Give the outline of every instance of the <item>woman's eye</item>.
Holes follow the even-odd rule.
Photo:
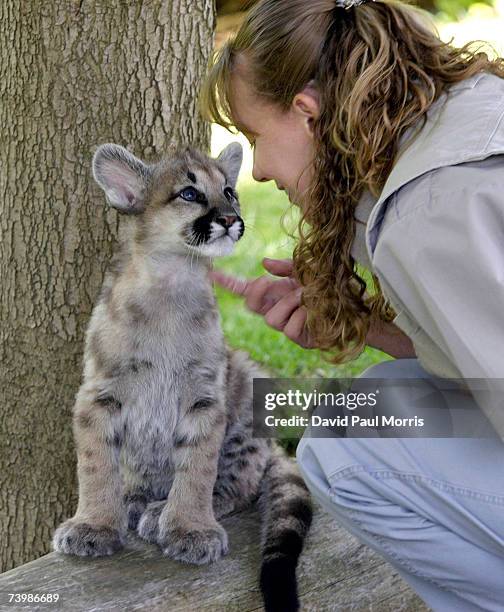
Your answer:
[[[180,195],[184,200],[189,201],[196,201],[198,197],[198,193],[197,190],[191,187],[188,187],[183,189],[180,193]]]
[[[224,194],[225,196],[229,202],[233,202],[236,198],[233,189],[229,187],[226,187],[224,190]]]

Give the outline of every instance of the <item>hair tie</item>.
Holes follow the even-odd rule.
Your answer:
[[[336,0],[335,5],[336,7],[341,8],[348,10],[353,7],[360,5],[369,1],[369,0]],[[375,0],[371,0],[371,1],[375,2]]]

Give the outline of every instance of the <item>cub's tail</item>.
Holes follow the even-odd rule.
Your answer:
[[[294,463],[277,444],[273,444],[261,484],[261,489],[258,502],[262,515],[262,561],[260,583],[266,612],[296,612],[299,608],[296,578],[296,568],[299,556],[302,550],[305,537],[310,527],[312,519],[312,508],[309,492]]]

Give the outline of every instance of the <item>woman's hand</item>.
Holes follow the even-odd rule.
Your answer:
[[[246,305],[251,311],[263,316],[267,325],[281,332],[292,341],[304,348],[316,348],[306,328],[306,308],[301,305],[301,298],[302,288],[292,275],[293,269],[293,261],[288,259],[283,260],[263,258],[263,267],[273,275],[283,278],[275,279],[266,275],[253,279],[245,280],[230,276],[216,270],[210,271],[209,276],[213,281],[237,295],[244,297]]]
[[[274,279],[270,276],[265,275],[258,278],[245,280],[234,277],[215,270],[209,273],[210,278],[218,284],[235,294],[244,297],[247,306],[251,311],[261,315],[269,326],[284,333],[289,339],[304,348],[317,348],[306,327],[306,308],[301,305],[301,294],[302,290],[298,282],[292,277],[293,265],[292,260],[282,260],[263,258],[263,267],[272,274],[281,278],[281,280]],[[410,338],[392,323],[377,322],[371,325],[366,338],[367,345],[387,353],[396,358],[417,357]]]

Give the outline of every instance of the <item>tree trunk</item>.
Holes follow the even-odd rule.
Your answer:
[[[77,501],[75,455],[71,430],[71,407],[81,379],[84,332],[107,265],[115,244],[119,227],[117,213],[105,207],[101,191],[92,182],[90,165],[94,149],[102,142],[116,142],[147,158],[162,153],[169,143],[188,142],[207,149],[210,129],[199,120],[196,104],[198,89],[211,51],[214,23],[213,0],[98,1],[94,0],[2,0],[0,7],[0,168],[0,268],[1,272],[0,385],[0,572],[49,552],[53,529],[61,520],[72,515]]]

